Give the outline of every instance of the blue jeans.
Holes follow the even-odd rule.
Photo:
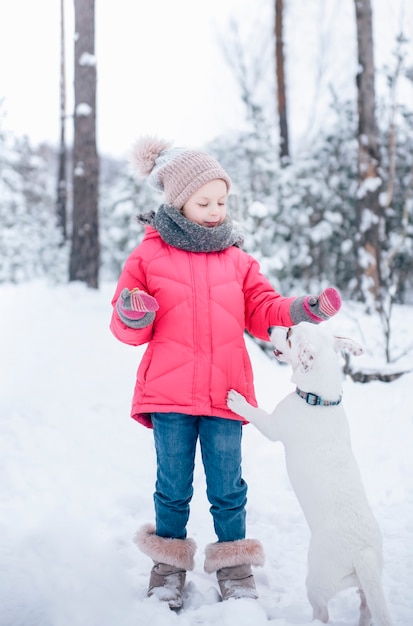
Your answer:
[[[206,477],[207,495],[218,541],[231,541],[245,538],[246,501],[247,485],[241,475],[241,449],[242,425],[240,421],[215,417],[195,416],[177,413],[153,413],[152,418],[155,446],[157,457],[157,477],[154,496],[156,523],[156,534],[162,537],[185,539],[190,510],[190,503],[193,493],[193,480],[196,445],[199,437],[202,459]]]

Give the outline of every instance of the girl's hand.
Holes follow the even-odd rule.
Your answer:
[[[130,290],[124,287],[116,303],[116,308],[120,318],[126,325],[132,328],[142,328],[152,323],[155,317],[155,312],[160,308],[156,299],[145,292],[137,288]]]
[[[317,323],[327,320],[338,312],[341,307],[341,298],[339,293],[335,288],[329,287],[320,293],[318,297],[312,295],[297,298],[292,302],[290,312],[294,325],[302,321]]]

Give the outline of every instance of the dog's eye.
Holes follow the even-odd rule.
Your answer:
[[[290,348],[291,348],[291,343],[290,339],[292,332],[291,326],[290,328],[288,328],[286,336],[286,340]]]

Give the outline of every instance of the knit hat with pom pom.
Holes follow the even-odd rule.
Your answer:
[[[146,136],[136,142],[131,155],[131,165],[137,177],[147,179],[147,183],[153,188],[165,194],[167,203],[177,209],[181,209],[189,198],[203,185],[215,179],[224,179],[229,192],[231,185],[231,181],[228,175],[218,162],[211,156],[206,153],[179,148],[174,148],[171,143],[154,137]]]

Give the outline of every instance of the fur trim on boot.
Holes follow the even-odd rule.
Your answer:
[[[262,545],[259,541],[252,539],[245,539],[229,542],[221,542],[210,544],[206,547],[205,554],[206,555],[204,568],[207,573],[216,572],[218,582],[223,602],[232,599],[246,598],[257,599],[258,595],[256,591],[255,583],[251,568],[252,565],[259,566],[263,566],[265,561],[265,557]]]
[[[194,569],[194,557],[196,549],[196,543],[191,539],[164,538],[156,535],[156,530],[153,524],[145,524],[136,534],[134,540],[137,547],[154,561],[151,572],[147,596],[156,596],[160,601],[168,603],[170,610],[177,610],[181,608],[183,603],[182,595],[186,578],[186,571]]]
[[[134,541],[139,549],[156,563],[161,563],[171,565],[179,569],[188,570],[193,570],[194,566],[194,558],[196,547],[194,540],[190,539],[176,539],[164,538],[156,535],[156,530],[153,524],[146,524],[136,533]]]
[[[207,573],[213,573],[220,569],[242,565],[246,565],[263,566],[265,561],[265,557],[262,545],[258,540],[252,539],[243,539],[229,542],[219,542],[207,545],[205,552],[205,561],[204,568]]]

